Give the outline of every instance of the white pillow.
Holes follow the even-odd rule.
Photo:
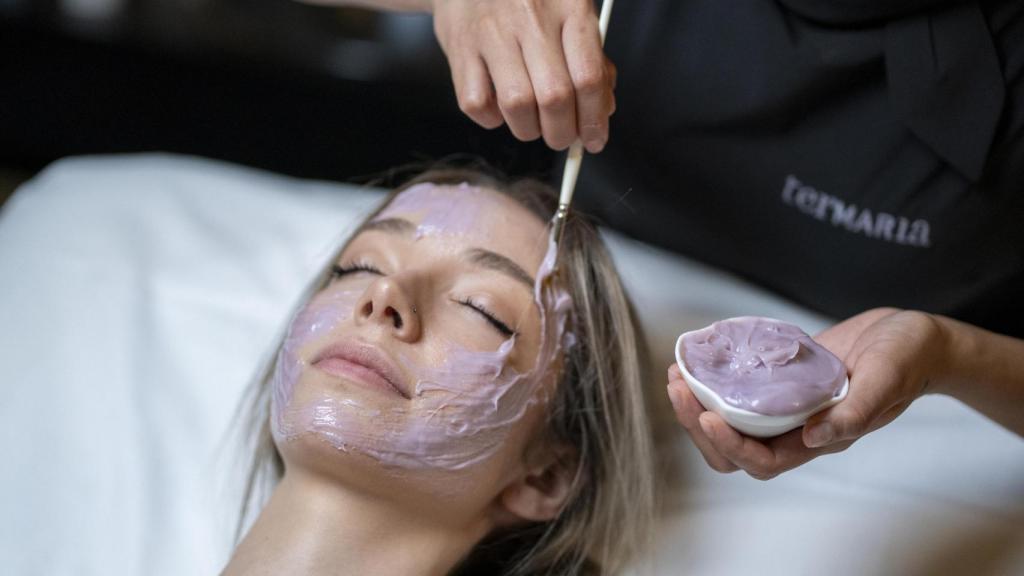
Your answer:
[[[3,517],[0,550],[8,574],[180,575],[217,573],[229,556],[233,513],[240,502],[222,468],[236,462],[220,448],[240,397],[298,294],[349,226],[379,199],[379,193],[341,185],[306,182],[204,160],[161,155],[69,159],[58,162],[21,188],[5,207],[0,225],[0,381],[5,385],[0,417],[6,454],[0,502]]]
[[[6,458],[0,478],[0,552],[6,574],[107,575],[216,574],[230,556],[240,477],[233,446],[225,443],[239,397],[306,283],[355,222],[379,201],[381,192],[339,184],[303,181],[207,160],[160,154],[65,159],[53,165],[21,188],[0,213],[0,435]],[[689,471],[665,520],[654,572],[660,574],[908,574],[967,537],[984,536],[982,553],[993,559],[1005,543],[1024,542],[1024,442],[948,399],[926,398],[890,427],[861,441],[846,453],[819,460],[768,483],[710,472],[684,438],[677,444]],[[609,233],[610,243],[646,327],[658,364],[653,390],[661,396],[674,335],[718,318],[747,313],[787,318],[814,332],[828,321],[709,268]],[[1024,560],[1019,553],[1006,571],[1024,573]]]

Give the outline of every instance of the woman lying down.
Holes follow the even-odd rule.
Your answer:
[[[519,575],[523,574],[614,574],[646,544],[651,528],[654,488],[651,443],[642,395],[634,325],[617,273],[594,227],[576,216],[567,222],[556,274],[546,225],[557,204],[553,191],[534,182],[505,184],[476,172],[442,171],[425,174],[393,193],[342,248],[330,268],[317,279],[260,382],[252,412],[261,429],[246,502],[262,508],[225,569],[225,574]],[[274,487],[265,504],[258,495],[261,484]]]

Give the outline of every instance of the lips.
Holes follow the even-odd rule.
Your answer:
[[[407,399],[411,397],[400,371],[388,358],[373,347],[354,343],[345,342],[330,345],[316,355],[311,364],[322,371],[332,375],[352,380],[399,395]]]

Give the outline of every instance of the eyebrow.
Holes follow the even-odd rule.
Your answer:
[[[493,270],[505,274],[522,283],[532,290],[534,286],[535,281],[523,268],[507,257],[492,251],[480,248],[474,248],[467,251],[470,262],[483,268]]]
[[[400,218],[384,218],[371,221],[364,225],[360,231],[378,231],[402,234],[412,234],[416,229],[416,225],[408,220]]]
[[[482,248],[473,248],[466,251],[469,261],[473,264],[482,268],[502,273],[524,284],[532,291],[535,281],[522,267],[504,255]],[[417,226],[405,218],[382,218],[371,221],[362,227],[361,232],[370,231],[376,231],[406,235],[415,232]]]

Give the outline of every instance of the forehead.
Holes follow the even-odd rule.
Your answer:
[[[397,218],[408,220],[417,227],[414,236],[417,240],[426,238],[494,251],[511,258],[532,273],[537,270],[546,247],[546,223],[506,195],[490,189],[467,184],[445,185],[422,183],[411,187],[397,195],[374,220]]]

